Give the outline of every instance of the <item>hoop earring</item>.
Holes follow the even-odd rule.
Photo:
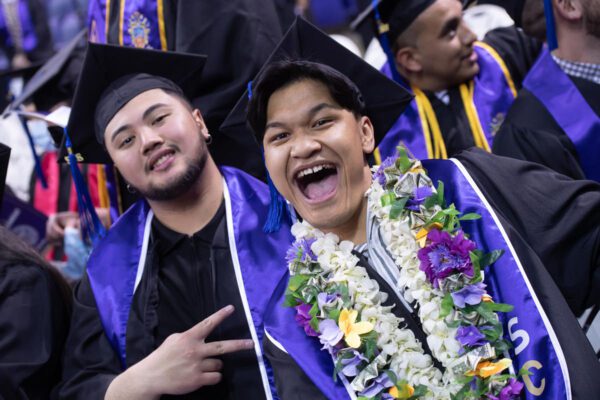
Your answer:
[[[132,186],[128,183],[127,182],[126,187],[127,191],[131,194],[134,194],[138,192],[132,187],[134,186]]]
[[[209,145],[211,144],[213,139],[211,135],[209,134],[208,133],[208,138],[206,140],[206,144]]]

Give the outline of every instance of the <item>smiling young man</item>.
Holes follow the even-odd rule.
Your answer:
[[[87,266],[87,271],[75,292],[73,319],[66,349],[60,398],[150,399],[168,395],[180,395],[184,398],[273,398],[275,390],[270,383],[269,370],[262,357],[263,313],[271,292],[285,271],[284,266],[271,260],[281,258],[290,238],[286,229],[276,236],[265,236],[260,227],[267,214],[268,190],[264,184],[236,169],[216,166],[209,151],[211,138],[199,110],[192,107],[186,98],[196,92],[205,57],[193,55],[90,44],[86,56],[68,128],[73,140],[73,150],[85,159],[112,161],[127,182],[143,198],[125,213],[95,247]]]
[[[337,399],[389,395],[398,399],[402,389],[411,397],[412,390],[429,391],[436,398],[447,398],[458,390],[456,375],[442,375],[464,364],[475,376],[482,360],[494,356],[466,356],[451,344],[454,334],[468,355],[477,345],[453,333],[437,333],[439,320],[441,299],[423,303],[423,285],[409,279],[424,279],[425,273],[412,278],[406,274],[423,259],[443,272],[450,265],[467,266],[460,249],[472,240],[486,252],[499,249],[506,252],[484,276],[495,302],[509,302],[515,307],[500,316],[505,334],[517,349],[509,354],[515,371],[524,368],[532,374],[521,378],[522,384],[504,381],[503,398],[515,398],[520,386],[525,394],[545,399],[594,397],[600,393],[600,369],[593,351],[552,278],[570,276],[570,282],[557,280],[573,308],[598,301],[593,292],[600,282],[586,280],[598,272],[597,254],[586,244],[599,238],[595,209],[600,203],[600,187],[591,183],[570,181],[534,164],[494,156],[477,149],[463,153],[458,160],[435,160],[407,165],[408,158],[388,159],[373,177],[366,159],[408,100],[393,82],[379,82],[380,75],[303,21],[298,19],[254,82],[247,119],[263,146],[267,169],[278,191],[289,201],[303,221],[291,228],[297,240],[285,257],[291,273],[280,282],[265,317],[265,352],[272,366],[280,398],[325,398]],[[481,220],[463,221],[464,237],[431,221],[424,213],[438,197],[427,200],[434,192],[430,185],[442,181],[450,215],[453,209],[481,214]],[[436,236],[428,231],[451,235],[454,242],[430,250]],[[381,196],[381,184],[392,181],[395,192]],[[390,222],[382,217],[395,207],[400,219]],[[547,222],[560,217],[564,222],[560,230]],[[472,315],[458,323],[466,328],[473,322]],[[380,103],[382,96],[400,103]],[[404,243],[392,242],[407,232]],[[458,293],[454,310],[462,309]],[[431,257],[421,255],[422,251],[432,251]],[[552,196],[544,208],[538,205]],[[447,282],[439,290],[454,287]],[[399,205],[382,210],[391,202]],[[357,80],[354,84],[344,73]]]
[[[390,59],[381,70],[388,76],[402,82],[414,92],[415,99],[380,143],[378,149],[382,159],[392,155],[398,143],[404,143],[417,158],[448,158],[465,149],[475,146],[490,151],[493,138],[518,90],[525,75],[539,53],[541,44],[527,37],[515,27],[501,28],[490,31],[482,42],[476,42],[476,36],[466,25],[462,17],[462,3],[458,0],[381,0],[376,4],[382,18],[378,30],[386,35],[389,45]],[[354,23],[359,24],[368,16],[374,19],[372,4]]]

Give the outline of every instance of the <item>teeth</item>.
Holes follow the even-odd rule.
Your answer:
[[[313,166],[315,167],[305,169],[299,172],[297,176],[299,177],[297,178],[302,178],[310,174],[313,174],[318,172],[324,169],[333,169],[334,167],[330,165],[328,165],[322,164],[324,165]]]
[[[166,154],[162,156],[154,163],[153,167],[154,169],[157,165],[158,166],[165,161],[170,157],[170,154]]]

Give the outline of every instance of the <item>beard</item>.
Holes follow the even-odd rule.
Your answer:
[[[208,156],[208,151],[203,151],[201,155],[197,158],[188,162],[186,169],[182,173],[167,184],[163,186],[151,186],[144,190],[133,187],[140,195],[149,200],[156,201],[165,201],[174,200],[184,195],[193,188],[195,183],[198,181],[205,166]]]

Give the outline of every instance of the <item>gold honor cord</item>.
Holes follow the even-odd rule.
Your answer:
[[[482,148],[488,152],[491,152],[491,150],[484,133],[473,101],[474,89],[474,81],[471,81],[467,84],[460,84],[459,89],[463,104],[474,140],[476,147]]]
[[[421,122],[427,150],[428,158],[447,159],[447,152],[436,115],[431,104],[424,93],[419,89],[413,86],[412,89],[414,93],[418,111]]]
[[[157,3],[157,14],[159,29],[161,48],[161,50],[166,51],[167,49],[167,45],[165,25],[164,16],[164,7],[163,0],[158,0]]]
[[[124,43],[123,38],[124,15],[125,4],[125,0],[121,0],[120,2],[119,19],[119,46],[123,46]]]
[[[109,24],[110,18],[110,10],[111,0],[106,0],[105,11],[105,34],[104,39],[105,37],[105,42],[108,43]]]
[[[97,170],[97,179],[98,189],[99,203],[101,208],[110,209],[110,199],[107,186],[106,177],[104,169],[104,166],[100,164],[96,164]],[[110,211],[108,215],[110,219]]]
[[[497,52],[494,48],[483,42],[476,42],[475,45],[483,49],[488,52],[497,63],[501,69],[504,75],[508,85],[514,98],[518,95],[516,89],[514,82],[506,65],[504,61]]]

